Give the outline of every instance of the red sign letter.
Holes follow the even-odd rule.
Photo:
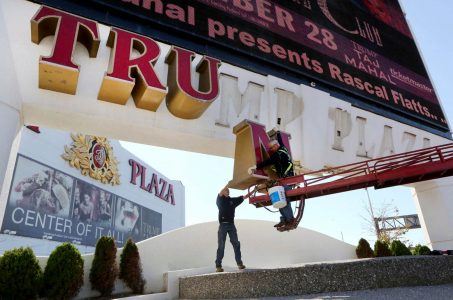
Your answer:
[[[229,187],[237,189],[245,189],[267,177],[266,173],[261,170],[259,170],[253,175],[248,174],[248,169],[268,158],[268,146],[270,139],[267,133],[264,125],[247,120],[245,120],[234,127],[233,131],[236,136],[236,140],[234,164],[234,170],[233,179],[228,185]],[[284,132],[280,132],[284,145],[291,154],[289,143],[290,134]]]
[[[129,163],[131,166],[131,178],[130,183],[134,185],[136,185],[137,178],[140,176],[141,177],[143,177],[143,166],[139,163],[132,159],[131,160],[130,158]],[[143,182],[143,179],[142,180]]]
[[[116,28],[112,28],[106,45],[113,48],[113,57],[111,63],[111,71],[105,75],[103,81],[98,97],[101,100],[124,105],[132,93],[132,95],[137,107],[153,111],[156,111],[163,99],[167,93],[166,87],[162,85],[154,70],[153,65],[157,60],[160,54],[160,50],[159,46],[153,39],[136,34]],[[133,48],[141,54],[136,58],[132,58],[132,52]]]
[[[201,116],[203,113],[217,97],[219,93],[219,88],[218,67],[221,65],[219,60],[205,56],[197,66],[197,70],[200,74],[199,83],[199,91],[193,88],[191,82],[191,62],[195,56],[194,52],[173,46],[166,60],[169,65],[168,78],[169,93],[167,97],[167,105],[170,112],[177,117],[185,119],[195,119]]]
[[[90,57],[96,57],[100,43],[97,22],[90,20],[55,9],[46,6],[42,6],[31,21],[31,34],[32,42],[39,44],[43,38],[51,35],[55,35],[54,47],[51,56],[47,57],[41,57],[39,64],[39,87],[45,89],[71,94],[76,94],[79,71],[79,66],[73,62],[73,54],[76,42],[79,41],[87,48]]]
[[[268,158],[268,146],[270,139],[267,133],[264,125],[247,120],[245,120],[251,130],[252,139],[256,162],[256,164],[260,163]],[[289,141],[290,135],[284,132],[280,132],[284,145],[287,148],[289,153],[292,154],[289,146]],[[259,174],[265,174],[260,170],[256,172]],[[265,154],[263,150],[267,151]]]

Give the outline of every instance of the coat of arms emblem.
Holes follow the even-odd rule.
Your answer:
[[[73,167],[79,169],[84,176],[88,176],[105,184],[118,185],[120,184],[117,159],[113,156],[113,149],[107,139],[102,137],[92,136],[80,134],[70,134],[73,141],[70,147],[65,146],[65,153],[61,156],[65,160]]]

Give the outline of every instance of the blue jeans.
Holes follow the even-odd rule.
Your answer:
[[[290,201],[289,203],[288,201],[287,204],[287,205],[279,210],[281,214],[280,220],[283,222],[289,221],[295,218],[294,217],[294,216]],[[285,192],[286,192],[292,189],[292,186],[284,186],[284,188]]]
[[[234,223],[220,223],[218,231],[218,245],[216,261],[215,260],[216,267],[221,267],[224,254],[225,243],[227,234],[229,235],[230,241],[232,245],[234,250],[236,263],[239,265],[242,265],[241,255],[240,248],[240,243],[238,239],[236,227],[235,227]]]

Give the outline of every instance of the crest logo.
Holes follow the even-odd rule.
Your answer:
[[[120,184],[120,175],[118,171],[118,162],[113,153],[113,149],[106,138],[79,134],[70,134],[73,141],[70,147],[65,146],[65,153],[61,156],[65,160],[73,167],[79,169],[84,176],[88,176],[105,184],[118,185]]]
[[[95,168],[100,169],[105,165],[107,157],[107,153],[105,148],[101,145],[97,143],[92,147],[92,151],[93,163]]]

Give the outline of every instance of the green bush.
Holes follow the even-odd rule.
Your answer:
[[[393,256],[397,256],[412,255],[412,254],[408,248],[405,244],[398,240],[393,240],[390,246],[390,250],[391,250]]]
[[[423,246],[419,244],[417,245],[416,245],[413,251],[413,254],[416,255],[430,255],[431,251],[427,246]]]
[[[118,269],[116,265],[116,255],[117,249],[113,238],[104,236],[99,239],[96,245],[95,253],[91,268],[89,276],[93,291],[94,290],[100,291],[101,295],[105,297],[110,296],[114,288],[115,280],[118,274]]]
[[[388,243],[384,241],[377,240],[374,245],[374,256],[377,257],[383,257],[392,256],[392,252],[390,250]]]
[[[21,247],[21,248],[6,251],[0,261],[0,299],[35,299],[37,298],[42,278],[42,271],[38,261],[32,249],[28,247],[26,248]]]
[[[76,247],[69,243],[64,243],[55,248],[50,255],[45,268],[43,279],[43,283],[41,295],[51,299],[69,299],[75,297],[78,293],[83,284],[84,268],[84,263],[80,253]]]
[[[356,254],[358,258],[368,258],[373,257],[373,252],[369,244],[365,239],[361,238],[356,249]]]
[[[139,252],[137,247],[135,243],[129,238],[123,249],[120,259],[120,269],[119,278],[123,280],[126,284],[134,293],[138,294],[142,294],[144,289],[145,281],[143,278]]]

